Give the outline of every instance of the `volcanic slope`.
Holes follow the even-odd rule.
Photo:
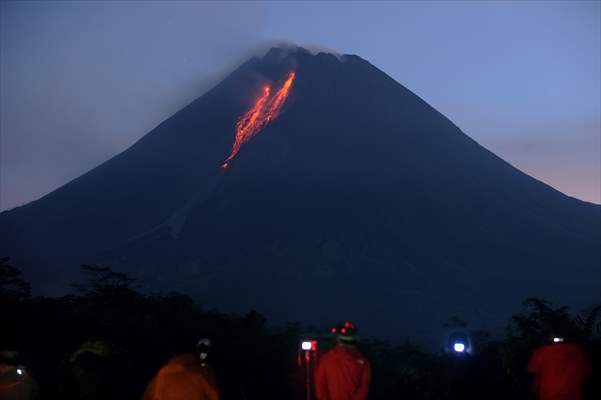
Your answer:
[[[464,317],[475,328],[498,329],[525,296],[539,296],[578,307],[601,301],[600,207],[567,196],[517,170],[464,134],[459,128],[417,96],[359,56],[313,55],[299,48],[293,51],[274,48],[263,57],[250,59],[210,91],[168,119],[126,151],[37,201],[0,214],[0,254],[10,255],[40,293],[61,293],[78,275],[78,264],[102,263],[130,273],[150,290],[178,290],[192,295],[206,305],[232,311],[257,310],[276,320],[324,324],[350,318],[363,328],[364,334],[396,339],[410,337],[432,343],[439,336],[442,323],[453,314]],[[271,87],[269,97],[285,84],[292,71],[295,77],[278,113],[243,143],[224,169],[223,163],[233,151],[237,123]]]

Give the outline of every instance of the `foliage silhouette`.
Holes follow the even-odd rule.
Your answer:
[[[8,310],[9,329],[1,329],[3,344],[17,344],[23,352],[23,360],[41,384],[40,399],[63,399],[114,400],[139,398],[147,383],[172,354],[193,350],[198,337],[207,336],[213,338],[214,350],[210,357],[216,368],[224,400],[304,399],[303,373],[296,364],[299,338],[304,329],[298,324],[277,328],[270,325],[265,317],[254,310],[243,316],[205,309],[188,296],[177,293],[145,294],[133,278],[104,266],[81,266],[85,281],[73,285],[76,293],[58,298],[32,297],[27,283],[5,257],[0,259],[0,284],[2,308]],[[598,326],[601,306],[593,307],[577,316],[572,316],[566,307],[556,307],[542,299],[530,298],[524,301],[522,310],[511,318],[505,339],[495,341],[488,332],[469,332],[476,338],[478,351],[470,358],[459,358],[444,352],[428,352],[409,342],[396,346],[374,339],[363,340],[359,347],[372,362],[373,381],[369,400],[412,399],[529,399],[526,367],[529,357],[550,332],[560,332],[584,343],[591,358],[595,375],[587,388],[588,398],[599,398],[601,390],[598,386],[601,356]],[[454,315],[446,325],[467,330],[468,323]],[[320,348],[325,349],[333,345],[333,340],[324,335]]]
[[[30,288],[30,284],[21,277],[21,272],[10,264],[10,257],[0,257],[0,298],[5,299],[20,300],[28,297],[31,295]]]

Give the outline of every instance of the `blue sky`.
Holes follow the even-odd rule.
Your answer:
[[[601,3],[597,1],[549,1],[515,2],[510,1],[376,2],[142,2],[51,2],[1,1],[0,10],[0,211],[41,197],[127,148],[160,122],[199,95],[247,57],[281,40],[305,46],[360,55],[420,96],[457,124],[464,132],[518,168],[569,195],[592,202],[601,203]]]

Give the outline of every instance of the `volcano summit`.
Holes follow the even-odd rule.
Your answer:
[[[218,85],[151,131],[131,148],[39,200],[0,214],[0,255],[10,255],[39,293],[62,293],[78,276],[79,264],[101,263],[135,276],[147,289],[188,293],[206,305],[229,311],[257,310],[278,321],[323,323],[352,318],[366,334],[398,339],[406,337],[434,341],[443,322],[453,315],[463,316],[476,328],[497,329],[526,296],[539,296],[578,308],[601,301],[600,206],[573,199],[517,170],[464,134],[458,127],[424,101],[362,58],[274,48],[261,58],[251,58]],[[276,97],[290,83],[284,99]]]

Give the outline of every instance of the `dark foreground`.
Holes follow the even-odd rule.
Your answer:
[[[272,328],[263,316],[253,311],[243,316],[204,309],[187,296],[175,293],[150,295],[140,293],[132,280],[125,275],[97,267],[83,267],[88,279],[84,284],[74,285],[75,294],[57,298],[31,297],[27,283],[21,279],[18,271],[5,258],[0,260],[0,308],[2,312],[0,347],[21,349],[20,361],[37,380],[39,387],[38,399],[140,399],[147,383],[173,353],[191,351],[200,336],[213,337],[212,362],[217,372],[223,400],[304,399],[304,370],[297,365],[299,342],[307,331],[326,333],[325,329],[304,329],[296,323],[283,328]],[[526,372],[528,361],[535,349],[540,346],[552,331],[560,330],[586,349],[593,371],[585,388],[585,399],[601,399],[601,306],[575,316],[563,308],[556,308],[540,299],[527,299],[522,310],[509,321],[506,336],[501,340],[492,340],[487,332],[473,332],[459,318],[450,318],[449,325],[470,332],[476,350],[471,357],[458,357],[446,351],[427,352],[408,342],[397,347],[374,339],[364,339],[359,347],[371,361],[373,372],[370,399],[530,399],[530,378]],[[332,339],[323,333],[319,342],[320,350],[332,346]],[[368,335],[369,327],[363,327],[363,335]],[[338,316],[332,316],[333,324]]]

